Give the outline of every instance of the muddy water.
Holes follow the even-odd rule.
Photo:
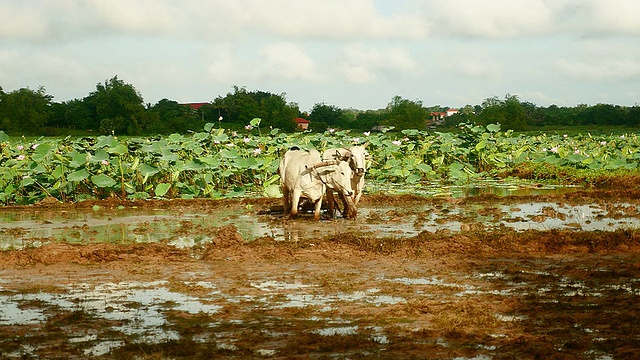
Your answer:
[[[553,259],[515,262],[504,260],[486,262],[482,267],[442,269],[422,269],[406,265],[403,271],[378,265],[378,271],[364,271],[351,275],[351,285],[327,286],[330,276],[342,277],[357,268],[340,268],[347,272],[321,273],[320,278],[299,270],[282,268],[263,273],[238,268],[236,273],[222,276],[200,267],[199,271],[180,274],[174,270],[170,279],[149,281],[131,280],[114,281],[89,269],[86,277],[76,275],[52,287],[30,291],[29,279],[0,280],[0,328],[59,330],[46,341],[20,341],[12,351],[3,352],[5,358],[36,357],[55,342],[64,341],[68,353],[80,358],[112,354],[107,358],[118,358],[118,352],[132,345],[163,344],[209,348],[213,355],[289,358],[310,337],[317,343],[327,342],[326,349],[316,353],[340,357],[365,356],[400,353],[417,347],[438,358],[459,359],[490,359],[514,353],[528,357],[521,344],[524,338],[544,358],[544,344],[554,345],[556,354],[580,354],[582,359],[614,359],[614,347],[639,341],[630,324],[619,323],[630,314],[636,315],[640,292],[640,279],[618,273],[622,270],[602,259],[596,269],[581,268],[575,263],[559,263]],[[358,345],[344,348],[337,339],[355,341]],[[432,337],[426,329],[437,329],[442,335]],[[5,347],[10,338],[0,339],[0,348]]]
[[[475,180],[471,183],[458,185],[454,184],[446,184],[439,182],[434,182],[417,188],[413,186],[408,187],[404,184],[367,184],[367,188],[374,192],[383,193],[420,195],[428,197],[447,196],[454,198],[464,198],[472,196],[487,195],[487,194],[499,196],[526,196],[549,195],[558,195],[573,192],[580,189],[580,186],[562,185],[556,185],[533,183],[529,183],[522,181],[518,184],[512,182],[489,179],[479,181]]]
[[[516,242],[525,230],[571,229],[561,236],[589,231],[637,228],[639,206],[633,201],[568,201],[529,197],[478,201],[449,201],[417,202],[401,206],[363,204],[356,220],[326,219],[315,223],[309,213],[287,222],[267,205],[234,204],[214,207],[123,207],[6,209],[0,212],[0,248],[26,262],[8,260],[0,270],[0,358],[275,358],[430,358],[455,359],[542,358],[560,357],[594,359],[634,358],[640,355],[640,276],[637,240],[631,232],[619,246],[614,244],[601,253],[589,254],[580,250],[548,250],[536,254],[534,249],[546,249],[542,237],[539,244],[528,238],[532,253],[508,252],[490,246],[500,246],[500,242],[484,242],[483,255],[461,243],[466,235],[430,244],[417,255],[410,251],[384,255],[369,253],[337,241],[326,242],[325,237],[355,231],[381,241],[412,237],[424,231],[456,234],[474,230],[517,229],[508,240]],[[90,244],[105,242],[115,244],[165,243],[187,250],[185,256],[175,258],[159,253],[145,258],[139,252],[106,260],[36,263],[33,250],[49,251],[48,258],[60,256],[58,250],[83,251],[57,243]],[[211,248],[207,258],[195,256],[218,235],[215,229],[233,223],[246,242],[266,236],[276,240],[265,245]],[[153,251],[152,246],[144,246],[142,252]]]
[[[0,211],[0,250],[15,249],[36,246],[51,242],[88,243],[96,242],[123,243],[167,242],[180,247],[190,247],[210,241],[212,234],[202,230],[234,224],[245,240],[250,241],[259,237],[268,236],[278,240],[307,240],[332,234],[336,235],[350,231],[369,232],[380,237],[403,237],[414,236],[423,231],[434,232],[443,230],[456,231],[501,228],[524,230],[574,229],[587,231],[637,228],[640,223],[638,204],[625,203],[571,204],[564,202],[519,202],[461,205],[456,203],[424,204],[414,204],[408,207],[368,206],[360,207],[357,220],[327,219],[315,223],[308,214],[304,214],[294,221],[285,221],[280,213],[273,213],[253,207],[218,208],[205,211],[198,210],[182,211],[178,214],[164,209],[133,208],[107,209],[80,209],[60,211]]]

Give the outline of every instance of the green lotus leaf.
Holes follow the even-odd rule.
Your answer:
[[[128,148],[124,145],[122,144],[118,144],[117,146],[111,147],[107,149],[107,152],[111,154],[122,155],[128,153]]]
[[[110,159],[110,157],[108,153],[104,150],[97,150],[95,154],[89,158],[89,161],[93,163],[96,163],[104,161],[109,161]]]
[[[0,142],[7,142],[11,139],[10,138],[4,131],[0,130]]]
[[[98,174],[100,175],[95,175],[91,177],[91,180],[94,184],[100,188],[112,187],[116,184],[115,180],[109,176],[104,174]]]
[[[155,189],[155,196],[159,197],[163,197],[168,192],[171,187],[171,184],[167,183],[161,183],[157,185]]]
[[[113,147],[117,145],[118,143],[116,139],[112,136],[110,135],[108,136],[99,136],[97,139],[98,141],[94,146],[95,149],[99,149],[105,147]]]

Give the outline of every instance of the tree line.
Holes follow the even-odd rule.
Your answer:
[[[458,113],[439,121],[433,121],[432,113],[445,111],[449,108],[441,105],[425,107],[421,101],[405,99],[399,96],[393,97],[386,107],[375,110],[344,109],[323,102],[315,104],[309,113],[301,112],[297,103],[287,101],[285,93],[277,94],[261,91],[249,91],[242,87],[234,86],[233,91],[196,108],[164,98],[155,104],[145,104],[141,95],[134,87],[115,76],[96,85],[96,89],[83,98],[56,103],[41,85],[36,91],[26,87],[6,93],[0,86],[0,130],[12,135],[52,135],[85,134],[150,135],[201,131],[206,123],[213,123],[223,128],[242,130],[254,118],[261,118],[260,127],[278,128],[286,132],[297,131],[296,117],[303,117],[310,121],[310,131],[323,132],[330,128],[369,131],[384,127],[396,130],[411,129],[423,130],[432,127],[453,127],[462,122],[471,122],[483,125],[499,122],[503,129],[524,130],[554,126],[605,125],[640,126],[640,106],[627,107],[609,104],[599,104],[591,106],[583,104],[573,107],[560,107],[556,105],[541,107],[508,94],[502,99],[496,97],[488,98],[478,105],[467,105],[459,109]]]

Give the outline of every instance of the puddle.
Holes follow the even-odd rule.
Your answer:
[[[473,196],[487,195],[506,196],[517,196],[556,195],[569,193],[582,189],[579,186],[532,183],[525,180],[521,180],[517,182],[486,179],[488,180],[475,180],[468,184],[446,184],[439,182],[434,182],[424,185],[407,187],[406,184],[375,184],[367,183],[367,188],[374,192],[378,192],[392,194],[408,194],[432,197],[445,196],[449,196],[455,198],[463,198]]]
[[[406,303],[406,299],[399,297],[382,294],[378,294],[381,289],[374,288],[363,291],[357,291],[349,293],[323,294],[322,295],[298,292],[290,293],[282,293],[286,290],[300,290],[312,287],[311,285],[293,284],[289,284],[269,281],[261,283],[251,283],[251,285],[259,289],[268,293],[275,293],[275,296],[268,298],[263,297],[256,300],[262,303],[270,303],[273,308],[285,309],[290,308],[303,308],[309,306],[317,307],[324,312],[332,311],[336,308],[335,304],[347,302],[359,302],[369,304],[375,306],[392,305],[402,303]]]
[[[309,214],[300,215],[295,221],[282,221],[282,214],[260,215],[246,209],[232,210],[227,208],[213,209],[205,213],[182,213],[173,216],[166,210],[132,209],[109,211],[80,210],[59,212],[36,210],[30,212],[5,210],[0,212],[0,217],[4,220],[0,225],[0,250],[15,249],[38,246],[51,242],[84,243],[102,242],[121,243],[163,242],[183,248],[191,248],[211,241],[216,234],[211,229],[233,224],[246,241],[250,241],[259,237],[268,236],[280,241],[292,241],[309,240],[353,231],[369,232],[378,237],[412,237],[423,231],[433,232],[445,230],[457,232],[476,229],[508,228],[518,230],[535,230],[568,229],[588,231],[636,228],[640,226],[640,210],[636,204],[624,203],[594,204],[576,204],[545,202],[527,202],[502,204],[498,202],[490,205],[471,204],[461,205],[453,203],[435,204],[418,204],[403,208],[384,206],[373,206],[361,207],[357,220],[327,219],[315,223]]]
[[[49,318],[48,311],[51,307],[71,312],[81,311],[92,317],[97,317],[123,324],[118,326],[113,326],[111,330],[128,335],[137,335],[140,342],[159,342],[180,338],[176,332],[162,330],[167,322],[165,311],[171,310],[194,314],[202,313],[216,314],[222,306],[207,303],[206,299],[199,298],[168,290],[166,281],[146,283],[108,283],[93,285],[80,283],[69,286],[66,293],[50,293],[42,292],[30,294],[15,294],[0,296],[0,325],[25,325],[46,322]],[[212,291],[210,296],[218,295],[216,291]]]
[[[184,285],[194,285],[210,290],[198,297],[169,290],[167,281],[106,283],[95,285],[84,283],[73,284],[55,293],[40,292],[31,294],[14,293],[0,287],[0,326],[11,326],[44,324],[52,319],[52,308],[59,312],[81,312],[96,322],[113,325],[101,328],[100,332],[112,334],[105,338],[96,334],[70,334],[69,343],[84,347],[83,353],[88,356],[102,356],[126,344],[110,337],[126,336],[138,343],[162,343],[179,340],[184,336],[172,328],[174,320],[167,314],[171,311],[200,316],[206,315],[212,328],[223,325],[215,316],[227,304],[245,304],[247,308],[256,310],[316,307],[325,307],[319,312],[335,310],[340,303],[380,306],[407,302],[404,298],[383,294],[376,288],[348,293],[306,294],[300,292],[317,286],[268,280],[250,283],[254,288],[260,290],[259,294],[238,294],[222,293],[210,282],[185,282]],[[358,333],[359,325],[322,327],[313,331],[321,336],[350,335]],[[308,320],[318,322],[319,326],[346,321],[329,317],[315,317]],[[380,344],[387,344],[389,340],[381,328],[377,328],[372,340]],[[218,349],[237,351],[237,347],[232,342],[221,342],[216,345]],[[208,337],[194,337],[194,341],[206,342]],[[229,320],[230,324],[244,325],[243,321]],[[265,356],[271,353],[269,349],[260,353]],[[23,348],[21,355],[28,349]]]
[[[315,330],[315,332],[319,334],[324,336],[347,335],[352,335],[357,333],[359,328],[358,326],[351,326],[347,327],[337,327],[327,328]]]
[[[41,326],[55,320],[55,313],[81,313],[94,324],[101,324],[98,330],[88,330],[68,322],[59,328],[66,333],[68,346],[76,347],[85,356],[104,356],[132,342],[142,344],[164,344],[188,340],[193,344],[209,344],[217,350],[240,354],[246,350],[236,341],[251,327],[267,338],[251,354],[267,357],[282,353],[272,347],[281,338],[289,336],[293,332],[282,329],[294,321],[301,321],[302,331],[330,338],[359,336],[382,350],[398,341],[394,334],[406,328],[417,326],[397,314],[413,313],[411,301],[431,301],[427,314],[447,317],[458,301],[469,304],[484,303],[490,306],[464,305],[461,312],[454,312],[458,322],[473,321],[474,316],[488,316],[502,330],[540,320],[538,313],[521,311],[517,308],[505,311],[490,308],[491,304],[499,304],[511,298],[515,304],[533,301],[545,306],[572,307],[587,312],[623,295],[630,301],[639,297],[640,279],[614,276],[595,281],[589,274],[598,273],[604,276],[614,274],[610,268],[576,270],[576,266],[564,266],[551,259],[545,264],[515,264],[483,271],[461,272],[450,271],[443,275],[382,277],[374,275],[369,283],[378,286],[352,291],[331,290],[310,281],[280,280],[266,277],[225,285],[230,280],[224,278],[183,281],[174,280],[103,282],[78,282],[57,286],[55,291],[20,293],[10,289],[8,279],[0,282],[0,326]],[[501,343],[512,338],[500,333],[492,333],[473,346],[481,352],[468,358],[492,357],[502,353]],[[591,318],[571,316],[572,329],[595,342],[605,343],[610,340],[599,325],[583,323]],[[357,317],[350,316],[347,309],[354,309],[355,313],[380,307],[384,322],[359,323]],[[37,353],[38,346],[24,344],[17,352],[8,353],[10,358]],[[439,348],[456,349],[452,341],[430,340]],[[196,324],[181,328],[182,321],[192,321]],[[578,271],[575,277],[567,272]],[[198,278],[194,272],[190,277]]]

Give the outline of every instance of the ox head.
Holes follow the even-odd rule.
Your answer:
[[[367,170],[367,162],[371,157],[366,149],[368,142],[363,145],[354,146],[349,149],[350,155],[349,164],[354,173],[359,176],[363,176]]]
[[[344,161],[342,161],[335,159],[337,160],[325,160],[307,167],[307,169],[315,170],[319,178],[327,187],[332,189],[337,192],[341,193],[348,197],[352,196],[353,192],[351,183],[352,171],[348,163]]]

